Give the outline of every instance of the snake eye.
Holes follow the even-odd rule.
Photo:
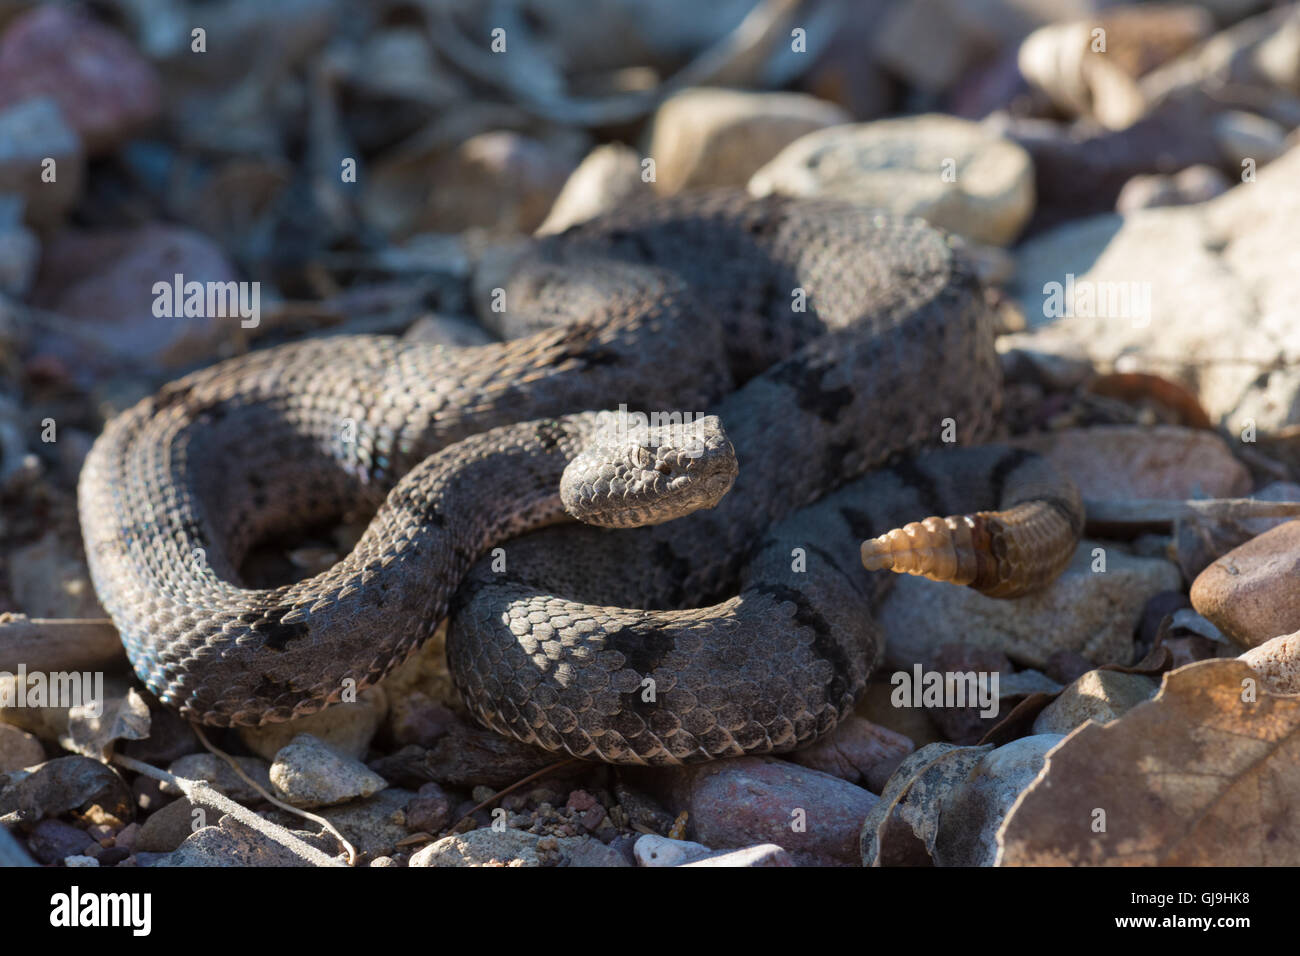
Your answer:
[[[634,464],[641,469],[647,469],[651,468],[654,461],[648,449],[640,444],[634,444],[631,458]]]

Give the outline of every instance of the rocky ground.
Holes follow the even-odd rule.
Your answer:
[[[71,866],[274,865],[464,866],[1300,864],[1295,792],[1300,776],[1300,397],[1300,6],[1221,0],[1197,6],[1117,5],[1096,0],[792,0],[392,3],[117,0],[86,8],[0,0],[0,824],[0,862]],[[251,349],[309,335],[381,331],[459,347],[490,340],[472,315],[470,277],[483,253],[524,233],[550,232],[643,197],[716,186],[849,199],[929,219],[976,261],[1002,325],[1006,439],[1045,454],[1077,481],[1091,520],[1074,562],[1047,592],[1010,602],[914,578],[898,580],[879,610],[887,658],[856,713],[829,738],[799,753],[672,770],[620,769],[559,759],[473,726],[450,684],[439,639],[358,700],[290,724],[200,737],[135,682],[88,579],[76,515],[76,474],[104,419],[187,370]],[[186,279],[261,283],[257,324],[211,314],[158,318],[154,282]],[[342,528],[267,546],[252,574],[283,582],[332,564],[356,529]],[[900,699],[895,677],[915,673],[998,675],[996,708]],[[105,711],[48,706],[19,672],[101,672]]]

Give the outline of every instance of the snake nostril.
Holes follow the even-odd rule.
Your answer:
[[[654,470],[665,475],[672,475],[672,467],[664,461],[658,461],[654,466]]]

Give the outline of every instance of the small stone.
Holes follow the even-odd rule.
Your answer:
[[[1264,688],[1274,694],[1300,694],[1300,631],[1273,638],[1243,653],[1239,658],[1260,673]]]
[[[651,186],[642,180],[641,157],[632,148],[620,143],[605,143],[592,150],[569,176],[544,221],[535,232],[539,235],[554,234],[635,200],[638,196],[649,197]]]
[[[99,861],[92,857],[81,855],[73,855],[64,859],[64,866],[71,868],[99,867]]]
[[[797,865],[854,865],[859,861],[858,834],[862,819],[878,798],[866,790],[830,775],[772,758],[745,757],[692,767],[664,769],[654,784],[665,790],[673,810],[688,813],[688,832],[700,843],[719,849],[744,848],[757,842],[782,844]]]
[[[701,844],[688,841],[676,840],[652,834],[647,834],[637,838],[633,850],[637,864],[644,867],[671,867],[683,865],[717,855],[717,851]]]
[[[1159,688],[1156,681],[1141,675],[1095,669],[1086,673],[1068,687],[1037,716],[1032,727],[1033,734],[1068,734],[1090,719],[1103,723],[1118,719],[1135,706],[1151,698]]]
[[[488,827],[446,837],[427,846],[412,855],[409,867],[453,867],[490,866],[537,867],[542,865],[539,844],[545,839],[538,835],[511,828],[498,830]]]
[[[0,774],[37,765],[45,761],[44,749],[38,738],[15,727],[0,722]]]
[[[0,817],[9,816],[8,822],[36,822],[47,817],[57,817],[72,809],[91,816],[91,823],[110,818],[122,820],[131,818],[131,793],[122,778],[109,766],[84,756],[65,756],[49,760],[27,771],[15,771],[0,777]]]
[[[584,790],[574,790],[569,795],[566,805],[567,808],[581,812],[589,810],[596,806],[597,802],[596,798]]]
[[[427,783],[420,787],[415,798],[406,806],[406,825],[414,832],[438,833],[450,824],[452,809],[450,796],[436,783]]]
[[[688,867],[792,867],[796,865],[789,854],[781,847],[774,844],[762,844],[715,855],[697,861],[681,864]]]
[[[28,847],[34,858],[43,863],[54,863],[69,856],[83,853],[94,841],[86,831],[65,822],[54,819],[45,819],[35,824],[27,838]]]
[[[411,835],[404,811],[416,795],[411,791],[390,786],[372,797],[333,807],[323,807],[313,812],[329,821],[362,854],[367,856],[394,855],[397,850],[397,844]],[[304,836],[305,840],[328,854],[336,854],[339,850],[336,839],[322,828],[311,838]],[[270,817],[285,827],[296,828],[306,825],[302,819],[277,810]]]
[[[118,832],[115,837],[113,845],[130,851],[134,849],[135,843],[139,833],[142,828],[139,823],[133,822]]]
[[[806,94],[784,92],[764,93],[712,88],[691,88],[669,97],[659,108],[653,120],[647,153],[656,163],[656,191],[666,196],[688,189],[744,185],[760,167],[801,136],[826,127],[848,122],[850,118],[841,108]]]
[[[1212,563],[1193,582],[1190,594],[1193,607],[1241,647],[1254,648],[1280,635],[1291,634],[1300,629],[1300,593],[1294,585],[1300,570],[1300,520],[1293,520],[1255,537]]]
[[[831,127],[799,138],[753,175],[748,190],[757,197],[772,194],[839,198],[905,215],[921,216],[933,225],[981,243],[997,246],[1011,244],[1031,216],[1034,206],[1034,169],[1027,153],[1016,144],[997,136],[979,123],[931,113],[921,116]]]
[[[388,786],[386,780],[357,760],[344,756],[309,734],[300,734],[277,753],[268,773],[281,798],[297,807],[306,808],[330,806],[373,795]]]
[[[195,814],[196,807],[188,799],[183,797],[170,803],[148,817],[140,827],[133,843],[133,850],[147,852],[170,852],[177,849],[184,840],[206,824],[209,811],[202,808]]]
[[[0,37],[0,105],[8,105],[37,96],[53,97],[92,152],[109,151],[160,114],[161,108],[161,84],[153,68],[122,35],[72,8],[59,5],[40,5],[14,19]]]
[[[1224,158],[1232,167],[1240,168],[1244,160],[1252,160],[1259,166],[1269,163],[1286,151],[1288,131],[1278,123],[1259,115],[1242,111],[1226,111],[1214,116],[1213,130],[1223,152]]]

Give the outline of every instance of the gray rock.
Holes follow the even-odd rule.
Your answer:
[[[371,797],[339,806],[322,808],[313,812],[329,821],[361,854],[369,856],[392,855],[398,843],[410,836],[404,811],[415,795],[412,791],[399,788],[388,788]],[[339,852],[337,840],[322,829],[313,836],[303,835],[303,839],[325,852],[333,855]],[[308,827],[314,825],[297,817],[278,811],[269,815],[271,819],[287,827]]]
[[[15,771],[0,776],[0,817],[5,823],[22,822],[34,823],[46,817],[56,817],[70,810],[85,810],[97,803],[105,813],[124,821],[132,816],[132,804],[130,790],[120,776],[111,768],[95,760],[81,756],[67,756],[53,759],[28,770]]]
[[[309,734],[300,734],[278,752],[268,774],[280,797],[295,806],[306,808],[337,805],[358,798],[370,797],[387,786],[386,780],[359,761],[344,756]]]
[[[795,140],[812,131],[848,122],[850,117],[837,106],[806,94],[782,92],[766,93],[710,88],[691,88],[669,97],[659,108],[653,120],[647,155],[656,162],[656,191],[668,195],[692,188],[743,186],[757,170]]]
[[[47,819],[36,823],[27,838],[28,847],[33,857],[43,863],[55,863],[69,856],[82,854],[94,841],[86,831],[59,820]]]
[[[795,865],[791,857],[782,847],[772,844],[762,844],[711,856],[701,860],[680,864],[687,867],[790,867]]]
[[[906,215],[920,216],[934,225],[982,243],[998,246],[1011,243],[1034,212],[1034,170],[1028,154],[1019,146],[974,122],[937,114],[830,127],[798,139],[753,175],[748,189],[755,197],[771,194],[834,197]]]
[[[1290,422],[1300,399],[1300,325],[1290,319],[1300,295],[1300,271],[1291,252],[1295,221],[1300,220],[1300,148],[1293,148],[1248,180],[1209,202],[1189,206],[1139,210],[1127,215],[1104,215],[1074,222],[1035,236],[1019,248],[1016,279],[1011,289],[1029,323],[1028,331],[1005,337],[999,347],[1021,347],[1090,358],[1100,369],[1155,373],[1192,387],[1211,418],[1224,425],[1235,438],[1250,440],[1251,430],[1263,435]],[[1091,304],[1081,293],[1085,288],[1094,293]],[[1066,291],[1073,282],[1073,310]]]
[[[98,867],[100,864],[98,860],[90,856],[74,855],[64,859],[64,866],[71,868],[77,868]]]
[[[1067,734],[1090,719],[1105,723],[1120,717],[1133,707],[1151,698],[1159,688],[1156,681],[1144,676],[1113,671],[1091,670],[1079,678],[1068,687],[1038,715],[1032,726],[1033,734]]]
[[[653,185],[642,181],[641,157],[632,148],[620,143],[608,143],[598,146],[589,153],[567,179],[545,220],[536,231],[538,235],[559,233],[571,226],[585,221],[637,198],[650,196]]]
[[[1130,556],[1117,546],[1083,540],[1063,574],[1043,591],[1010,601],[989,598],[974,591],[912,577],[899,577],[881,607],[877,618],[886,635],[886,660],[889,667],[903,671],[927,660],[938,646],[955,641],[992,647],[1032,667],[1043,668],[1054,652],[1072,650],[1097,663],[1129,664],[1133,651],[1133,633],[1147,599],[1159,592],[1181,587],[1181,575],[1177,567],[1168,561]],[[1095,571],[1097,548],[1105,562],[1105,572]]]
[[[132,849],[139,851],[164,853],[174,851],[192,834],[205,825],[207,814],[214,812],[201,807],[198,817],[194,812],[196,808],[188,798],[180,798],[161,808],[146,819],[135,838]]]
[[[633,852],[638,865],[646,867],[670,867],[683,865],[717,855],[717,851],[701,844],[688,841],[678,840],[653,834],[646,834],[639,837],[634,844]]]
[[[511,828],[497,830],[489,827],[446,837],[423,848],[412,856],[408,865],[412,867],[462,867],[492,865],[535,867],[543,865],[539,846],[544,838],[538,835]],[[551,836],[545,846],[554,847],[558,845],[558,839]]]

